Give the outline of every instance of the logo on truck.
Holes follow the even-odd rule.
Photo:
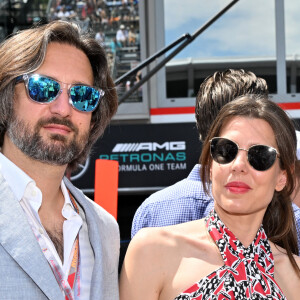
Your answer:
[[[167,151],[173,151],[186,150],[186,145],[185,141],[172,141],[170,142],[164,142],[163,144],[159,144],[155,142],[132,143],[120,143],[116,144],[112,151],[113,152],[130,152],[151,151],[155,151],[163,149]]]
[[[186,169],[186,141],[167,141],[162,143],[153,142],[131,143],[117,143],[113,148],[111,154],[101,154],[98,158],[103,159],[117,160],[119,163],[119,172],[126,172],[149,171],[178,170]]]

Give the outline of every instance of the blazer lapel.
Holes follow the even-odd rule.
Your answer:
[[[26,272],[49,299],[57,300],[58,299],[63,299],[62,294],[50,267],[36,239],[28,222],[25,214],[17,199],[15,199],[14,195],[1,173],[0,174],[0,243],[22,269]]]
[[[110,277],[108,275],[115,271],[113,266],[109,263],[110,261],[109,259],[110,253],[107,253],[110,249],[104,245],[105,241],[106,241],[110,238],[107,234],[105,230],[100,230],[105,228],[105,226],[102,219],[97,215],[92,206],[85,198],[84,194],[73,186],[69,181],[65,179],[64,181],[67,187],[73,195],[77,201],[83,209],[86,216],[87,223],[88,227],[89,237],[94,253],[95,257],[94,266],[92,277],[91,288],[91,299],[101,299],[105,300],[110,298],[110,294],[106,294],[107,288],[107,284],[106,280]]]

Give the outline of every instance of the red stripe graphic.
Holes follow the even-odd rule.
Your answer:
[[[153,108],[150,110],[150,114],[153,115],[159,115],[176,114],[194,114],[195,112],[195,107],[171,107],[167,108]]]
[[[278,104],[282,109],[287,110],[295,110],[300,109],[300,103],[298,102],[293,102],[291,103],[278,103]]]
[[[175,114],[173,115],[180,114],[194,114],[195,112],[195,107],[168,107],[166,108],[154,108],[150,109],[150,113],[152,116],[157,115],[168,115]],[[287,110],[296,110],[300,109],[300,102],[293,102],[289,103],[278,103],[278,104],[282,109]]]

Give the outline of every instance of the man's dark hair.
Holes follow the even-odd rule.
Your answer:
[[[208,133],[210,127],[222,107],[229,102],[240,96],[248,94],[253,94],[268,95],[268,89],[266,81],[262,78],[258,77],[252,72],[241,69],[229,69],[225,71],[218,71],[206,78],[202,84],[201,84],[197,95],[195,113],[197,122],[197,126],[200,137],[200,140],[204,141]]]

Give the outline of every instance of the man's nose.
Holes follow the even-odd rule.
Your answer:
[[[64,87],[62,87],[57,98],[52,102],[50,104],[50,109],[51,113],[59,115],[62,117],[67,117],[71,115],[73,109],[69,101],[68,87],[66,86]]]

